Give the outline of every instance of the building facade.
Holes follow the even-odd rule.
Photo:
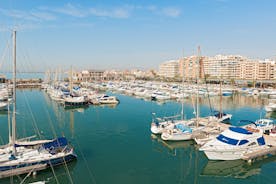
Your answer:
[[[179,76],[179,60],[169,60],[171,61],[167,61],[159,65],[159,71],[158,75],[162,77],[174,78],[175,77]]]
[[[84,82],[99,81],[103,80],[104,72],[103,70],[84,70],[80,72],[77,72],[73,73],[73,81],[80,82]]]

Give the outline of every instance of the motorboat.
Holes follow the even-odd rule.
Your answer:
[[[264,133],[270,135],[270,133],[275,127],[274,121],[271,119],[259,119],[254,122],[250,121],[247,122],[251,122],[243,127],[247,129],[259,130]]]
[[[198,150],[203,151],[204,151],[205,155],[207,156],[209,160],[236,160],[241,159],[244,154],[268,148],[266,144],[263,136],[263,132],[259,131],[252,130],[248,130],[244,128],[240,127],[229,127],[229,128],[221,133],[210,141],[205,144]]]
[[[103,95],[99,97],[98,96],[97,100],[99,103],[100,104],[118,104],[119,102],[119,100],[115,97],[117,96],[113,96]]]
[[[220,122],[231,120],[232,116],[232,114],[228,114],[223,112],[215,111],[214,114],[209,117],[210,119],[219,121]]]

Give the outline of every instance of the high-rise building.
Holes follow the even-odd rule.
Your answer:
[[[196,79],[198,77],[200,77],[201,66],[200,61],[201,61],[199,57],[197,56],[191,56],[189,57],[185,57],[180,59],[179,62],[179,70],[180,76],[184,78],[185,80]]]

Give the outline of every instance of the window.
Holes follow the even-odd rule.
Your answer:
[[[241,140],[238,145],[243,145],[249,142],[248,140]]]
[[[220,141],[228,144],[235,145],[237,145],[238,141],[238,140],[227,137],[221,134],[216,138]]]

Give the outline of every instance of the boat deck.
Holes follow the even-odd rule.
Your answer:
[[[265,158],[270,155],[276,155],[276,137],[273,137],[268,135],[264,135],[265,140],[268,146],[269,144],[271,147],[266,149],[260,150],[250,153],[244,154],[242,158],[244,160],[249,161],[247,162],[252,162],[254,160],[258,159]]]

